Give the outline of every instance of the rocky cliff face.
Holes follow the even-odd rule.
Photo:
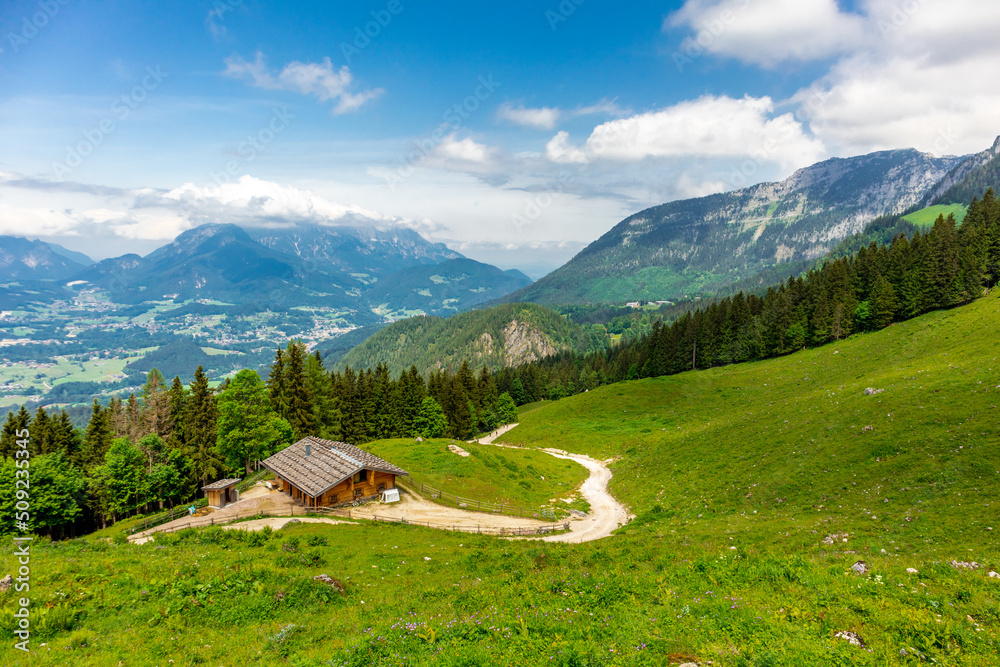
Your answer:
[[[515,319],[503,328],[503,333],[505,357],[505,366],[513,367],[532,362],[555,354],[557,350],[550,339],[537,329],[524,322],[519,322]]]

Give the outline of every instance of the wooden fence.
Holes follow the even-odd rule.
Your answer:
[[[293,504],[285,508],[266,510],[261,510],[243,513],[227,514],[217,520],[213,513],[205,516],[197,517],[192,516],[188,522],[160,530],[156,530],[151,534],[176,532],[185,529],[230,524],[237,521],[269,517],[305,517],[309,515],[335,516],[350,519],[352,518],[351,511],[343,509],[311,508],[307,509]],[[137,530],[132,530],[132,534],[144,531],[139,526]],[[150,526],[155,529],[158,526]],[[179,514],[178,518],[182,518]]]
[[[411,477],[408,479],[400,477],[396,481],[398,485],[429,498],[439,503],[467,510],[542,520],[555,521],[555,515],[552,510],[544,509],[530,509],[507,503],[495,503],[458,496],[444,492]]]
[[[570,529],[570,522],[542,526],[522,527],[498,527],[466,526],[438,523],[427,521],[416,521],[393,517],[383,517],[376,515],[372,519],[377,522],[386,522],[449,530],[460,532],[506,536],[526,536],[543,535]]]
[[[188,507],[194,505],[196,510],[207,506],[208,498],[200,498],[191,502],[182,504],[155,515],[143,517],[141,522],[124,531],[129,536],[175,520],[183,517],[188,514]],[[270,476],[270,471],[261,469],[237,484],[236,489],[241,494],[258,482]]]

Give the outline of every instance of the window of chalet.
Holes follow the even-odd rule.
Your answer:
[[[354,479],[353,480],[355,484],[366,482],[368,478],[368,470],[362,470],[354,475]]]

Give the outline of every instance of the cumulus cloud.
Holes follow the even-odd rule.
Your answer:
[[[0,202],[0,233],[23,235],[27,229],[40,236],[97,236],[167,242],[184,231],[209,222],[233,223],[245,227],[281,228],[303,224],[376,226],[380,228],[405,227],[423,232],[441,230],[440,225],[429,218],[411,219],[390,215],[357,205],[337,203],[310,191],[245,175],[230,184],[204,187],[188,182],[165,192],[144,188],[119,192],[112,196],[104,196],[68,183],[51,186],[7,175],[0,183],[4,197]],[[24,190],[44,190],[60,207],[42,208],[15,201]]]
[[[569,133],[565,131],[561,131],[546,144],[546,157],[553,162],[560,164],[584,164],[589,162],[587,155],[579,148],[570,144],[569,137]]]
[[[700,157],[723,158],[737,158],[751,155],[762,161],[792,167],[816,161],[826,153],[820,142],[808,136],[801,124],[790,114],[774,116],[774,102],[768,97],[735,99],[728,97],[705,96],[696,100],[684,102],[665,109],[607,122],[595,128],[583,147],[576,147],[569,143],[568,134],[560,132],[547,145],[546,153],[550,160],[561,163],[582,163],[598,159],[633,162],[649,158]]]
[[[505,102],[497,111],[498,118],[518,125],[539,129],[552,130],[563,114],[559,109],[550,107],[534,108],[526,108],[522,105],[516,108]]]
[[[948,3],[918,2],[899,4],[885,0],[870,0],[867,5],[872,35],[865,48],[843,56],[813,88],[800,91],[793,100],[801,106],[815,133],[846,152],[862,152],[882,148],[913,147],[936,154],[962,154],[985,149],[1000,131],[996,110],[1000,105],[1000,83],[995,74],[1000,45],[994,36],[1000,29],[1000,4],[984,5],[973,0],[956,0]]]
[[[275,75],[267,66],[262,53],[258,52],[253,62],[248,62],[238,55],[233,55],[225,60],[226,68],[223,73],[225,76],[246,81],[258,88],[296,92],[308,96],[313,96],[322,101],[337,100],[333,110],[336,115],[355,111],[367,102],[380,96],[384,92],[381,88],[352,93],[349,89],[353,81],[353,76],[346,65],[337,70],[333,68],[330,58],[325,58],[319,63],[291,62]]]
[[[685,62],[707,53],[769,68],[785,61],[833,60],[825,75],[787,100],[798,108],[798,118],[808,121],[811,134],[834,153],[844,155],[891,148],[913,147],[936,154],[962,154],[984,149],[1000,131],[995,111],[1000,103],[1000,80],[995,75],[995,64],[1000,56],[1000,42],[994,38],[1000,28],[1000,4],[969,0],[935,1],[861,0],[855,12],[842,10],[835,0],[689,0],[665,21],[664,28],[688,28],[691,33],[673,56]]]
[[[493,160],[499,150],[478,142],[469,137],[459,140],[452,134],[443,139],[437,146],[432,155],[440,160],[447,162],[457,161],[484,165]]]
[[[834,56],[863,43],[866,31],[865,19],[858,15],[842,12],[835,0],[688,0],[681,8],[666,19],[664,28],[687,27],[695,34],[683,42],[678,53],[691,57],[705,52],[738,58],[746,62],[772,67],[786,60],[805,61]]]

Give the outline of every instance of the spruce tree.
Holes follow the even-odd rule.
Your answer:
[[[288,419],[288,405],[287,384],[285,370],[285,358],[284,351],[279,347],[276,352],[275,359],[272,365],[266,382],[272,407],[280,417]]]
[[[5,421],[0,439],[0,454],[3,458],[14,457],[18,448],[18,441],[23,439],[30,433],[29,428],[31,420],[30,414],[23,404],[17,412],[9,412]]]
[[[81,439],[69,416],[65,410],[61,410],[59,414],[51,420],[50,437],[52,451],[63,453],[69,462],[79,467],[83,465],[81,453]]]
[[[203,486],[214,480],[222,470],[223,466],[221,458],[216,448],[218,414],[215,399],[203,367],[199,365],[190,384],[190,394],[186,402],[184,425],[184,431],[186,438],[186,453],[192,462],[195,476]]]
[[[898,304],[895,288],[883,276],[879,276],[874,283],[870,299],[870,322],[873,329],[878,330],[888,326],[895,320]]]
[[[187,439],[185,433],[185,422],[187,407],[187,393],[179,377],[176,375],[167,394],[168,412],[168,432],[165,437],[169,446],[179,451],[186,451]]]
[[[149,371],[141,395],[141,408],[143,425],[140,431],[142,437],[151,434],[155,434],[165,439],[169,436],[171,428],[171,414],[169,396],[164,377],[158,369],[154,368]]]
[[[114,436],[114,432],[111,425],[109,412],[103,408],[95,398],[92,405],[91,416],[86,430],[82,452],[82,462],[86,470],[92,470],[99,466],[103,463],[106,452],[110,449]]]
[[[46,454],[52,451],[51,436],[52,423],[49,416],[41,405],[30,422],[30,448],[33,455]]]
[[[305,345],[298,340],[288,343],[284,373],[284,387],[287,399],[287,413],[285,417],[294,430],[296,440],[309,436],[316,435],[316,419],[313,396],[310,386],[310,381],[306,374],[305,363]]]

